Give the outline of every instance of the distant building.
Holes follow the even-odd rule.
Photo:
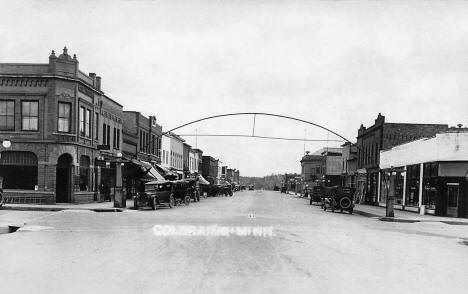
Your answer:
[[[214,158],[210,156],[203,156],[202,159],[202,176],[212,184],[215,184],[217,180],[218,172],[218,161]]]
[[[379,113],[374,125],[367,128],[362,125],[358,131],[357,142],[357,171],[358,175],[357,180],[358,196],[366,203],[373,204],[377,204],[377,188],[379,180],[379,155],[381,151],[406,142],[415,140],[420,138],[433,136],[438,133],[448,130],[448,125],[442,124],[421,124],[399,123],[391,123],[385,122],[385,117]]]
[[[194,170],[196,172],[201,174],[202,173],[203,155],[203,151],[199,149],[192,149],[195,155]]]
[[[101,88],[101,78],[94,73],[85,74],[79,68],[79,63],[76,55],[70,56],[66,47],[57,58],[53,50],[47,63],[0,63],[0,138],[8,138],[11,142],[11,148],[1,150],[0,175],[3,179],[4,195],[8,202],[55,203],[72,203],[90,202],[101,199],[102,194],[110,195],[115,187],[116,156],[122,153],[122,106],[104,93]],[[106,189],[100,189],[102,183]]]
[[[316,186],[332,186],[341,184],[341,160],[342,148],[329,148],[325,147],[318,150],[312,154],[306,153],[301,160],[301,165],[302,189],[309,188]]]
[[[341,170],[342,178],[342,185],[345,187],[349,187],[356,188],[356,182],[357,160],[357,148],[355,144],[347,142],[342,145],[342,172]]]
[[[433,137],[420,139],[399,145],[380,152],[380,166],[382,170],[380,177],[378,199],[380,205],[385,206],[388,195],[394,195],[395,208],[418,212],[422,209],[427,213],[441,216],[468,217],[468,133],[455,131],[437,134]]]
[[[190,158],[191,148],[192,150],[191,145],[188,144],[184,142],[183,145],[183,171],[186,177],[188,177],[190,174]],[[193,152],[192,155],[193,157]]]

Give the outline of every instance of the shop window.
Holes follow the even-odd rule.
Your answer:
[[[81,155],[80,159],[80,163],[79,178],[79,183],[80,191],[89,191],[89,178],[90,160],[88,156]]]
[[[407,187],[405,203],[406,206],[419,206],[419,200],[420,170],[420,166],[419,164],[417,165],[412,165],[407,167]]]
[[[39,102],[37,101],[22,101],[22,130],[35,131],[39,130],[38,129],[38,116],[39,112],[38,110],[39,106]]]
[[[70,126],[71,118],[70,120],[71,109],[71,105],[72,104],[68,103],[59,102],[58,105],[58,132],[64,132],[66,133],[70,132]]]
[[[1,151],[0,166],[0,175],[3,179],[3,189],[12,189],[33,190],[36,188],[38,179],[38,167],[37,158],[35,154],[31,152],[15,151]]]
[[[14,130],[14,120],[15,116],[14,111],[15,101],[11,100],[3,100],[1,101],[0,102],[0,130]]]
[[[424,175],[423,184],[423,203],[427,208],[432,209],[436,209],[436,204],[438,192],[438,165],[437,161],[432,163],[425,163],[424,166],[423,177]]]

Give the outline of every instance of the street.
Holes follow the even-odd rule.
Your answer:
[[[235,193],[233,197],[208,198],[188,206],[150,210],[115,212],[97,212],[72,210],[57,212],[40,212],[0,211],[0,222],[20,221],[23,216],[28,224],[15,233],[0,235],[0,293],[7,293],[422,293],[465,293],[468,288],[468,231],[467,226],[457,226],[437,222],[405,223],[385,222],[355,214],[325,212],[317,206],[310,206],[306,199],[271,191],[244,191]],[[154,225],[174,228],[175,233],[180,226],[246,228],[272,228],[273,235],[244,235],[232,233],[228,235],[198,234],[195,230],[191,236],[155,234]]]

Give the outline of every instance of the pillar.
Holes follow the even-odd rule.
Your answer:
[[[119,208],[125,208],[126,206],[126,199],[124,198],[124,194],[122,190],[122,165],[120,162],[116,162],[115,169],[115,181],[114,202],[114,207]]]
[[[419,208],[422,204],[423,186],[423,175],[424,167],[422,162],[420,165],[420,169],[419,186],[419,204]]]
[[[379,171],[378,176],[377,194],[377,202],[380,202],[381,192],[381,175],[382,171]]]
[[[406,205],[405,204],[406,196],[406,191],[407,181],[406,183],[407,178],[407,174],[406,169],[407,171],[407,166],[404,167],[405,172],[403,174],[403,191],[402,198],[403,196],[402,202],[402,206]]]

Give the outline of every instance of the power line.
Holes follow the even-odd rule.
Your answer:
[[[330,141],[335,142],[343,142],[343,140],[329,139],[316,139],[294,138],[277,137],[265,136],[251,135],[237,134],[179,134],[179,136],[184,136],[188,137],[192,136],[207,137],[240,137],[253,138],[270,139],[279,140],[296,141],[300,141],[319,142],[326,142]]]

